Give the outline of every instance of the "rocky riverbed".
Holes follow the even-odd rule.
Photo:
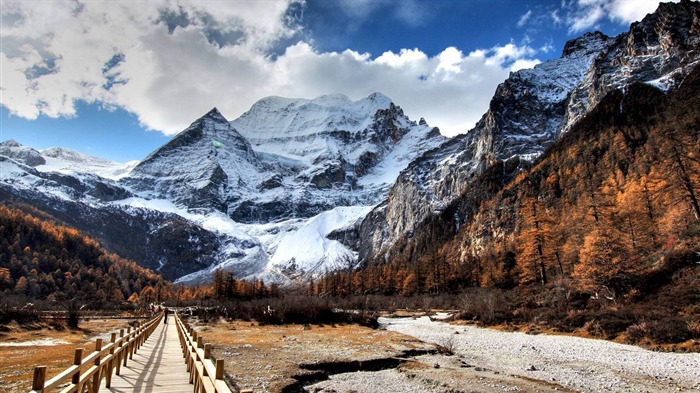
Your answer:
[[[603,392],[700,392],[700,353],[670,353],[654,352],[637,347],[598,340],[567,336],[505,332],[468,326],[458,326],[432,320],[427,317],[415,318],[379,318],[383,329],[402,333],[447,348],[454,355],[430,354],[418,356],[393,369],[376,372],[356,372],[332,375],[329,380],[305,387],[310,392],[492,392],[517,391],[540,392],[556,391]]]

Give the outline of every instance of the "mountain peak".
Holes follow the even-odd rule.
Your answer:
[[[389,97],[379,92],[373,92],[365,99],[372,101],[392,101]]]
[[[18,147],[22,146],[20,143],[13,139],[8,139],[10,140],[7,140],[0,142],[0,146],[13,147]]]
[[[567,41],[562,52],[562,57],[567,57],[577,53],[582,53],[584,54],[593,51],[599,51],[602,44],[611,38],[599,31],[595,31],[593,32],[589,32],[584,34],[580,37]]]
[[[25,146],[13,139],[9,139],[0,143],[0,156],[5,156],[32,167],[45,164],[46,162],[39,152],[31,147]]]
[[[632,24],[626,40],[626,49],[628,54],[634,55],[666,52],[672,48],[693,52],[697,51],[698,43],[698,30],[700,30],[700,3],[693,1],[683,1],[679,3],[660,3],[656,11],[647,15],[640,21]]]
[[[208,112],[199,119],[210,119],[214,120],[218,122],[224,122],[228,123],[228,121],[221,113],[217,108],[218,107],[214,107]]]

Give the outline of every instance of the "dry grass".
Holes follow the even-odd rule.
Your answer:
[[[321,362],[365,360],[393,357],[406,350],[417,349],[430,349],[434,346],[420,342],[415,338],[392,332],[372,329],[356,325],[316,326],[289,325],[275,326],[261,326],[256,323],[238,321],[230,322],[222,321],[199,326],[195,323],[196,329],[202,333],[204,341],[214,344],[214,355],[225,359],[226,371],[240,388],[253,389],[257,392],[261,391],[278,392],[295,381],[292,376],[301,372],[300,364]]]
[[[127,326],[127,320],[90,320],[81,322],[80,329],[74,330],[66,329],[58,331],[44,326],[32,326],[32,331],[13,323],[7,326],[9,332],[0,333],[0,344],[7,343],[18,343],[35,340],[52,339],[67,343],[54,345],[38,346],[12,346],[0,345],[0,392],[14,393],[30,391],[34,367],[40,365],[47,365],[47,379],[54,376],[72,364],[74,352],[76,348],[94,349],[94,340],[97,336],[123,328]]]

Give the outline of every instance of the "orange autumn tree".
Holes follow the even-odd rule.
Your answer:
[[[549,281],[550,273],[564,274],[560,261],[558,264],[552,249],[552,222],[548,218],[542,201],[531,197],[523,200],[520,210],[520,218],[523,226],[516,238],[517,260],[520,282],[525,283],[538,282],[544,285]]]
[[[627,249],[621,244],[619,234],[611,227],[599,225],[586,235],[580,251],[580,261],[574,268],[573,275],[582,290],[596,293],[602,288],[613,289],[624,281],[623,276],[630,273],[631,264]]]

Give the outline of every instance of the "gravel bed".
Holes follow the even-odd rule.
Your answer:
[[[412,380],[395,370],[383,370],[374,372],[357,372],[332,375],[329,380],[318,383],[306,388],[307,391],[315,393],[345,392],[366,393],[422,393],[443,392],[437,387],[428,387],[419,381]]]
[[[517,376],[552,382],[582,392],[668,392],[673,391],[700,392],[700,353],[666,353],[650,351],[634,346],[619,344],[608,341],[556,335],[532,335],[516,332],[506,332],[469,326],[458,326],[432,321],[428,317],[416,318],[380,318],[380,325],[385,329],[413,336],[423,341],[434,343],[453,349],[456,354],[473,364]]]

